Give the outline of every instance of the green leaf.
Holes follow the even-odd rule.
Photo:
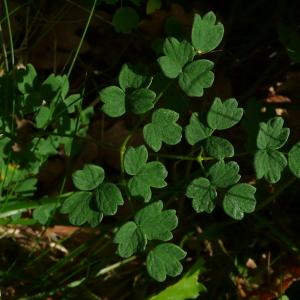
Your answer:
[[[112,22],[114,27],[117,32],[125,33],[129,33],[133,31],[132,30],[137,28],[139,20],[139,16],[135,10],[133,8],[129,7],[123,7],[118,9],[117,9],[113,17],[113,18]]]
[[[239,165],[235,162],[231,161],[227,163],[223,161],[219,161],[210,167],[208,174],[209,175],[211,179],[211,183],[217,187],[221,188],[225,188],[236,183],[240,180],[241,176],[239,174]]]
[[[118,245],[118,249],[117,251],[120,256],[126,258],[132,256],[134,253],[139,252],[145,250],[147,242],[146,236],[134,222],[130,221],[121,226],[115,236],[114,241]]]
[[[174,284],[170,285],[158,294],[151,297],[147,300],[175,300],[196,299],[201,294],[207,291],[204,285],[198,282],[199,276],[201,274],[206,270],[204,266],[204,259],[198,259],[197,261],[188,271],[181,279]]]
[[[128,188],[132,196],[139,196],[143,197],[146,202],[150,201],[152,194],[151,187],[160,188],[164,188],[167,184],[164,179],[167,177],[167,171],[164,166],[164,165],[159,162],[149,162],[133,177],[128,181]]]
[[[135,222],[146,236],[147,239],[150,240],[156,239],[158,240],[167,241],[173,238],[171,231],[176,228],[178,224],[178,220],[176,215],[176,211],[172,209],[165,210],[163,211],[163,201],[158,201],[150,204],[144,208],[139,211],[135,216]]]
[[[126,97],[126,103],[134,114],[142,114],[148,111],[154,107],[154,101],[156,97],[156,93],[151,90],[144,88],[139,89],[135,90]]]
[[[212,134],[213,130],[207,127],[199,120],[198,113],[193,113],[191,116],[189,124],[186,126],[185,131],[185,136],[188,143],[193,146],[194,145],[198,142],[199,142],[206,139],[207,138]]]
[[[22,94],[30,93],[34,87],[35,82],[37,78],[37,74],[35,69],[33,65],[31,64],[27,64],[25,69],[23,68],[17,70],[16,73],[16,80],[18,89]]]
[[[51,116],[51,111],[48,107],[44,106],[41,106],[39,110],[37,115],[36,116],[36,127],[39,128],[44,128],[50,120]]]
[[[182,135],[182,127],[175,122],[179,119],[179,114],[174,111],[167,109],[161,108],[157,110],[152,114],[152,122],[144,126],[143,131],[144,138],[146,142],[155,152],[159,151],[161,147],[163,142],[169,145],[175,145],[181,141]]]
[[[71,224],[78,226],[82,225],[87,222],[93,227],[95,227],[101,222],[103,215],[102,213],[95,211],[90,208],[90,202],[92,198],[92,192],[81,191],[75,193],[66,199],[62,206],[60,212],[64,214],[68,214],[69,220]]]
[[[157,10],[161,8],[161,0],[149,0],[147,1],[146,12],[148,15],[153,13]]]
[[[275,117],[271,119],[266,123],[262,121],[259,125],[259,130],[257,138],[257,147],[262,150],[265,149],[278,149],[282,147],[286,142],[289,136],[290,131],[289,128],[283,128],[284,121],[283,118],[279,117]]]
[[[132,88],[136,89],[143,88],[148,88],[150,85],[152,81],[153,77],[148,76],[140,74],[140,73],[137,69],[137,68],[129,64],[124,64],[119,74],[118,80],[121,88],[124,92],[127,88]]]
[[[252,213],[255,209],[256,203],[255,196],[256,188],[249,184],[243,183],[236,185],[229,189],[225,195],[223,202],[223,207],[226,214],[237,220],[241,220],[244,216],[244,213]]]
[[[298,142],[292,147],[288,154],[288,163],[290,170],[296,177],[300,178],[300,142]]]
[[[197,51],[201,53],[210,51],[216,48],[220,43],[223,37],[224,33],[224,27],[219,21],[216,25],[216,15],[212,12],[207,12],[201,19],[201,15],[195,14],[192,29],[192,33],[191,37],[193,46],[197,49]]]
[[[44,225],[47,224],[48,221],[53,211],[57,206],[57,204],[55,203],[48,203],[50,204],[45,204],[40,206],[33,211],[33,218],[39,222],[39,223]]]
[[[280,152],[276,150],[268,149],[270,150],[260,150],[256,151],[254,161],[254,165],[257,179],[260,179],[264,177],[267,181],[271,183],[275,183],[279,181],[281,177],[281,173],[283,170],[287,165],[287,161],[283,153]]]
[[[28,178],[22,181],[21,180],[17,182],[15,187],[14,188],[14,192],[17,193],[23,194],[24,197],[26,193],[26,196],[33,195],[34,193],[37,189],[36,185],[37,183],[37,178]]]
[[[169,78],[175,78],[181,73],[183,68],[187,62],[192,60],[194,56],[194,51],[191,45],[186,41],[179,42],[176,38],[172,37],[165,39],[163,49],[165,56],[158,58],[158,62],[165,76]]]
[[[127,174],[131,175],[135,175],[139,173],[145,166],[148,159],[148,153],[146,147],[143,145],[140,146],[135,148],[130,146],[127,150],[124,156],[124,167]]]
[[[238,102],[233,98],[228,99],[223,102],[222,102],[220,98],[215,98],[215,99],[211,107],[208,112],[207,117],[207,122],[209,126],[213,129],[222,130],[230,128],[237,124],[241,119],[243,114],[243,110],[242,108],[238,108]]]
[[[121,116],[126,113],[125,102],[125,94],[123,90],[116,86],[110,86],[105,88],[100,91],[100,98],[103,103],[102,109],[104,113],[111,117],[117,117]]]
[[[214,186],[212,186],[209,180],[205,178],[201,177],[193,180],[189,185],[187,189],[186,196],[192,199],[192,205],[195,211],[198,213],[206,211],[207,213],[211,213],[215,207],[216,202],[217,192]]]
[[[183,71],[179,77],[179,86],[188,96],[193,97],[202,97],[204,93],[204,88],[208,88],[212,86],[214,79],[214,74],[211,70],[213,69],[214,63],[208,60],[203,59],[197,60],[191,63],[184,67]]]
[[[227,140],[226,139],[214,136],[211,136],[207,138],[205,145],[205,150],[209,156],[213,157],[217,159],[221,160],[227,157],[231,157],[234,156],[234,148],[232,144]]]
[[[92,190],[94,189],[103,182],[105,175],[104,170],[99,166],[90,164],[86,164],[82,170],[78,170],[74,172],[72,176],[73,182],[76,187],[77,188],[81,190]]]
[[[122,196],[121,192],[118,187],[114,184],[110,183],[103,183],[97,187],[97,191],[96,198],[97,208],[105,215],[112,215],[116,214],[118,207],[118,205],[123,205],[124,202]]]
[[[147,266],[147,270],[150,276],[156,280],[160,282],[164,281],[167,275],[174,277],[178,276],[182,272],[183,268],[180,262],[186,255],[186,252],[182,250],[179,246],[169,243],[164,243],[166,244],[161,244],[157,246],[152,250],[148,253],[146,262]]]

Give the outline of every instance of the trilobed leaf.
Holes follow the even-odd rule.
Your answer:
[[[223,37],[224,33],[224,27],[220,22],[216,23],[216,15],[212,12],[208,12],[202,17],[195,13],[194,20],[192,29],[192,33],[191,37],[193,46],[200,52],[208,52],[216,48],[220,43]]]
[[[287,165],[287,161],[283,153],[280,152],[276,150],[268,149],[270,150],[259,150],[255,153],[254,164],[257,179],[265,178],[268,182],[273,183],[275,183],[279,181],[281,177],[281,174],[283,170]]]
[[[203,59],[201,60],[197,60],[192,62],[185,66],[182,72],[179,77],[179,86],[188,96],[193,97],[202,97],[204,93],[204,89],[212,86],[214,79],[214,74],[211,70],[213,69],[214,63],[208,60]]]
[[[271,119],[266,123],[262,121],[259,125],[259,130],[257,138],[257,147],[260,149],[278,149],[282,147],[286,142],[289,136],[290,131],[289,128],[283,128],[284,120],[280,117],[276,117]]]
[[[164,243],[166,244],[161,244],[157,246],[152,250],[148,254],[146,262],[147,266],[147,270],[150,276],[156,280],[160,282],[164,281],[167,275],[174,277],[178,276],[182,272],[183,268],[180,262],[186,255],[186,252],[182,250],[179,246],[169,243]]]
[[[147,206],[139,211],[135,216],[135,221],[141,229],[146,236],[149,241],[155,239],[159,240],[166,241],[170,240],[173,236],[171,231],[177,227],[178,221],[175,210],[171,209],[163,210],[163,201],[158,201],[153,203],[152,203]]]
[[[237,124],[241,120],[243,113],[243,109],[238,107],[238,102],[233,98],[228,99],[222,102],[220,98],[215,98],[215,99],[207,114],[207,122],[209,126],[213,129],[222,130],[230,128]]]
[[[182,135],[182,127],[175,122],[179,119],[179,115],[177,112],[167,109],[160,108],[153,113],[152,118],[152,122],[144,126],[143,131],[144,138],[147,144],[155,151],[159,151],[161,147],[163,142],[169,145],[175,145],[181,141]]]
[[[189,185],[187,189],[186,196],[192,199],[192,205],[196,212],[200,213],[206,211],[207,213],[211,213],[215,207],[217,192],[214,186],[212,186],[212,185],[208,179],[201,177],[200,178],[194,179]]]
[[[92,190],[96,188],[97,186],[103,182],[105,175],[103,168],[99,166],[90,164],[85,164],[82,170],[78,170],[74,172],[72,176],[73,182],[76,187],[81,190]]]

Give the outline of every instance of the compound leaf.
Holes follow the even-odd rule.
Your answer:
[[[193,46],[201,53],[204,52],[208,52],[216,48],[220,43],[223,37],[224,33],[224,27],[219,21],[216,25],[216,15],[212,12],[207,12],[201,19],[201,16],[195,13],[191,37]]]
[[[105,215],[112,215],[116,214],[118,207],[118,205],[122,205],[124,203],[121,192],[118,187],[114,184],[110,183],[103,183],[97,187],[97,191],[96,198],[97,208]]]
[[[143,145],[140,146],[135,148],[130,146],[127,150],[124,156],[124,167],[127,174],[131,175],[135,175],[141,171],[144,167],[145,166],[148,159],[148,153],[146,147]]]
[[[165,241],[171,240],[173,236],[171,231],[176,228],[178,224],[178,220],[176,215],[176,211],[172,209],[165,210],[163,211],[163,201],[158,201],[150,204],[144,208],[139,211],[135,216],[135,222],[146,236],[147,240],[151,240],[155,239]]]
[[[239,165],[235,162],[231,161],[227,163],[223,161],[219,161],[210,167],[208,174],[208,175],[211,179],[211,183],[215,186],[221,188],[225,188],[236,183],[240,180],[241,176],[239,174]]]
[[[194,56],[194,51],[192,46],[186,41],[179,42],[176,38],[172,37],[165,39],[163,49],[165,56],[158,58],[158,62],[165,76],[169,78],[176,78],[182,71],[182,69],[187,62],[192,60]]]
[[[205,178],[201,177],[200,178],[194,179],[189,185],[187,189],[186,196],[193,199],[192,201],[192,205],[196,212],[200,213],[206,211],[207,213],[211,213],[215,207],[217,192],[214,186],[212,186],[209,180]]]
[[[255,196],[256,188],[249,184],[243,183],[236,185],[229,189],[225,195],[223,202],[223,206],[225,213],[235,219],[240,220],[244,217],[244,213],[252,213],[255,209],[256,203]]]
[[[257,147],[262,150],[265,149],[278,149],[282,147],[286,142],[289,136],[290,131],[289,128],[283,128],[284,120],[280,117],[276,117],[271,119],[266,123],[262,121],[259,125],[259,130],[257,138]]]
[[[234,156],[234,148],[232,144],[227,140],[226,139],[214,136],[211,136],[207,138],[205,145],[205,149],[208,155],[217,159],[221,160],[227,157],[231,157]]]
[[[134,222],[130,221],[122,225],[117,232],[115,236],[114,241],[118,245],[118,249],[117,251],[120,256],[126,258],[132,256],[134,253],[145,250],[147,242],[146,236]]]
[[[203,60],[198,60],[190,63],[184,67],[183,71],[179,77],[179,85],[182,90],[189,96],[194,97],[199,97],[203,96],[204,88],[208,88],[212,86],[214,79],[214,74],[211,70],[213,69],[214,63],[208,60],[202,59]]]
[[[163,164],[159,162],[149,162],[133,177],[128,181],[128,188],[132,196],[139,196],[143,197],[146,202],[150,201],[152,195],[151,191],[151,187],[160,188],[165,187],[167,184],[164,179],[167,177],[167,171]]]
[[[233,98],[228,99],[223,102],[222,102],[220,98],[215,98],[215,99],[207,114],[207,122],[210,127],[214,129],[221,130],[227,129],[232,127],[238,123],[241,119],[243,114],[243,110],[242,108],[238,108],[238,102]]]
[[[143,88],[147,88],[149,87],[151,83],[153,78],[149,76],[140,74],[137,69],[131,65],[127,64],[124,64],[119,74],[118,80],[121,88],[124,92],[127,88],[132,88],[136,89]]]
[[[155,152],[159,151],[161,147],[163,142],[169,145],[174,145],[180,142],[182,135],[182,127],[175,122],[179,119],[179,115],[177,112],[167,109],[160,108],[153,113],[152,118],[152,122],[144,126],[143,131],[144,138],[146,142]]]
[[[198,142],[204,140],[210,136],[213,131],[213,130],[207,127],[199,120],[198,113],[193,113],[191,116],[189,124],[185,127],[185,136],[188,143],[193,146],[194,145]]]
[[[182,272],[183,268],[180,262],[186,255],[186,252],[182,250],[179,246],[171,243],[165,243],[157,246],[152,250],[148,253],[146,262],[147,266],[147,270],[150,276],[156,280],[160,282],[164,281],[167,275],[174,277],[178,276]]]
[[[135,114],[142,114],[148,111],[154,107],[154,101],[156,97],[156,95],[154,91],[145,88],[141,88],[136,90],[135,90],[126,97],[126,103],[130,110],[131,111]]]
[[[74,172],[72,176],[73,182],[76,187],[77,188],[81,190],[86,190],[86,191],[95,189],[95,188],[103,182],[105,175],[103,168],[99,166],[90,164],[86,164],[83,168],[82,170],[78,170]]]
[[[296,177],[300,178],[300,142],[298,142],[292,147],[288,154],[288,164],[291,171]]]
[[[268,149],[270,150],[260,150],[256,151],[254,161],[254,165],[257,179],[260,179],[264,177],[267,181],[271,183],[275,183],[279,181],[281,177],[281,174],[283,170],[287,165],[287,161],[283,153],[280,152],[276,150]]]
[[[71,224],[78,226],[82,225],[87,222],[93,227],[97,226],[101,222],[103,215],[102,213],[95,211],[90,208],[90,202],[92,198],[92,193],[85,191],[81,191],[75,193],[66,199],[61,208],[60,212],[64,214],[68,214],[68,217]]]

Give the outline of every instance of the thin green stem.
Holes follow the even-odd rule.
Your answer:
[[[5,14],[6,16],[8,29],[9,37],[11,52],[11,57],[12,67],[13,67],[15,63],[14,50],[13,40],[11,26],[10,20],[10,16],[7,3],[7,0],[4,0]]]
[[[85,38],[87,31],[93,16],[97,2],[97,0],[94,0],[94,2],[92,8],[91,8],[89,16],[80,41],[76,51],[70,67],[68,71],[67,76],[69,78],[71,73],[73,69],[78,56],[80,51],[82,47],[83,42]]]
[[[136,259],[136,256],[132,256],[132,257],[126,259],[118,262],[102,269],[96,274],[96,277],[106,274],[126,264]]]

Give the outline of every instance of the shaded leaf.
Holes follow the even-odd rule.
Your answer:
[[[118,244],[118,254],[122,257],[126,258],[132,256],[134,253],[139,252],[145,250],[147,242],[146,236],[134,222],[130,221],[121,226],[117,232],[114,239],[114,242]]]
[[[132,30],[137,28],[139,19],[139,15],[137,13],[133,8],[129,7],[122,7],[118,9],[117,9],[113,17],[112,24],[113,22],[114,27],[117,32],[126,33],[130,33]]]
[[[300,142],[298,142],[292,147],[288,154],[288,164],[291,171],[296,177],[300,178]]]
[[[71,224],[78,226],[82,225],[87,222],[93,227],[97,226],[101,221],[103,217],[102,213],[95,211],[90,208],[90,202],[92,198],[92,192],[81,191],[75,193],[66,199],[61,208],[60,212],[64,214],[68,214],[68,217]]]

